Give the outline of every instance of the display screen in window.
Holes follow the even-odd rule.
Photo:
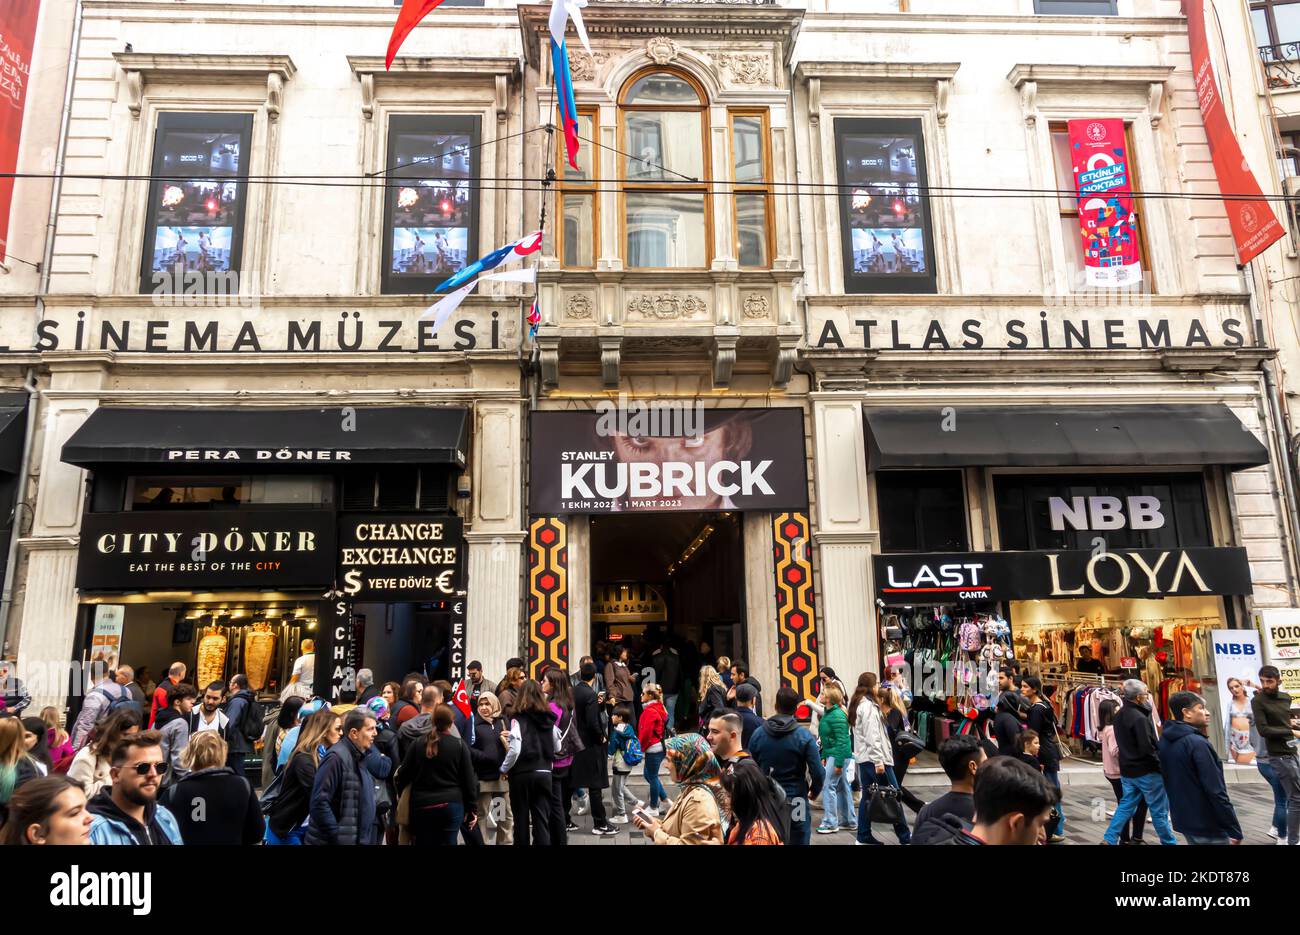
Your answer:
[[[477,118],[426,118],[394,117],[391,124],[386,214],[388,219],[385,270],[386,292],[430,292],[438,284],[477,258],[475,212],[477,169]]]
[[[934,292],[934,260],[927,200],[923,197],[926,187],[923,146],[918,121],[840,120],[836,122],[842,223],[845,239],[845,283],[849,292]]]
[[[209,114],[162,114],[159,118],[153,162],[141,288],[145,292],[215,291],[224,281],[212,274],[228,274],[238,271],[243,220],[251,115]]]

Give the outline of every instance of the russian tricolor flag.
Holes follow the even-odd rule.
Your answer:
[[[552,71],[555,85],[560,123],[564,132],[568,160],[571,167],[578,169],[577,157],[579,146],[577,113],[565,35],[568,19],[572,19],[584,47],[590,54],[591,50],[580,10],[587,5],[587,0],[554,0],[548,22],[551,38]]]

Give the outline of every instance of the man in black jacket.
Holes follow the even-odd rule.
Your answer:
[[[1114,845],[1118,843],[1120,832],[1133,815],[1139,801],[1145,801],[1162,845],[1176,845],[1177,841],[1170,825],[1167,794],[1161,772],[1149,693],[1146,684],[1137,679],[1128,679],[1123,684],[1124,703],[1112,724],[1118,750],[1123,796],[1103,837],[1104,844]]]
[[[374,713],[366,707],[350,709],[342,720],[343,736],[322,759],[314,777],[305,844],[312,845],[355,844],[368,845],[380,843],[380,832],[376,812],[374,779],[386,779],[393,768],[391,761],[376,750],[374,744],[377,728]]]
[[[812,829],[811,810],[808,799],[820,795],[825,779],[825,769],[821,761],[817,741],[808,730],[798,724],[795,715],[800,699],[794,689],[783,687],[777,691],[775,701],[776,713],[752,734],[749,751],[757,765],[783,788],[790,811],[790,835],[786,841],[787,845],[806,846],[810,844]]]
[[[993,726],[993,730],[997,745],[997,755],[1017,757],[1016,738],[1023,729],[1021,695],[1011,691],[1004,691],[997,702]]]
[[[226,704],[226,712],[228,723],[226,738],[229,750],[227,764],[237,776],[245,776],[245,758],[252,752],[255,741],[251,738],[262,734],[265,725],[249,723],[251,717],[256,714],[255,697],[249,689],[247,676],[241,673],[232,677],[229,686],[230,696]]]
[[[737,706],[736,697],[736,687],[742,684],[749,684],[756,693],[754,708],[755,714],[762,718],[762,688],[760,683],[750,674],[747,663],[742,660],[736,660],[731,667],[733,683],[727,694],[727,705],[733,708]]]
[[[1173,826],[1193,845],[1215,845],[1239,844],[1243,837],[1237,815],[1227,792],[1222,765],[1217,754],[1204,733],[1209,721],[1203,698],[1193,692],[1181,691],[1173,694],[1168,702],[1172,720],[1165,723],[1159,743],[1159,756],[1163,778],[1168,791]]]
[[[683,687],[683,666],[678,652],[666,640],[651,658],[651,665],[655,671],[652,680],[657,683],[663,691],[669,727],[676,727],[676,706]]]
[[[574,718],[584,749],[575,755],[571,771],[571,782],[574,787],[588,790],[593,825],[592,833],[598,836],[615,836],[620,832],[608,821],[603,800],[603,790],[608,787],[607,754],[607,731],[603,717],[603,708],[595,688],[597,674],[594,662],[589,661],[582,664],[579,671],[580,681],[574,690]]]
[[[1297,754],[1297,739],[1300,734],[1292,725],[1291,696],[1280,691],[1280,672],[1276,667],[1269,665],[1259,669],[1261,688],[1252,698],[1252,708],[1258,733],[1264,739],[1270,762],[1287,797],[1288,844],[1294,846],[1300,843],[1300,761]]]

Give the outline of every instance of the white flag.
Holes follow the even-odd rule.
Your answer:
[[[477,286],[481,282],[490,280],[529,283],[536,283],[536,269],[530,268],[492,273],[483,275],[457,290],[441,298],[422,313],[421,318],[433,318],[433,330],[435,334],[451,314]]]
[[[553,0],[552,8],[549,18],[549,32],[557,45],[563,45],[565,38],[567,20],[571,18],[583,46],[590,55],[591,49],[582,16],[581,9],[587,6],[587,0]]]

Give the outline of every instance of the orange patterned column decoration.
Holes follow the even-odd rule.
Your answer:
[[[776,597],[780,671],[782,686],[794,688],[802,699],[812,696],[819,666],[810,547],[809,523],[806,515],[801,513],[779,513],[774,520],[775,591]]]
[[[536,678],[547,665],[557,665],[568,671],[567,525],[562,517],[536,517],[530,524],[529,549],[529,597],[528,664],[530,677]]]

